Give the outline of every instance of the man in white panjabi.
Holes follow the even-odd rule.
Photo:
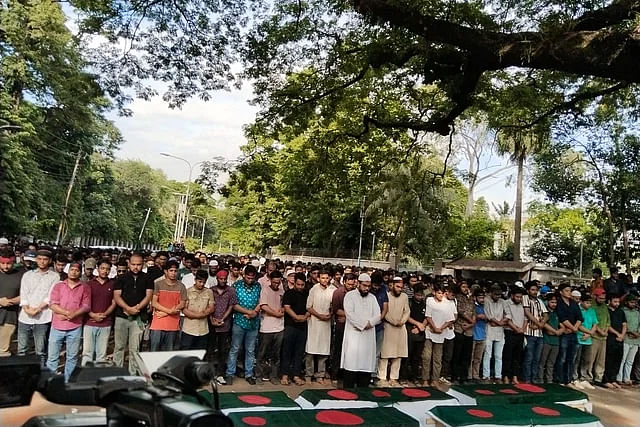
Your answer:
[[[381,349],[381,354],[378,365],[378,380],[379,386],[388,386],[395,387],[399,386],[398,381],[402,358],[408,357],[408,353],[407,330],[405,325],[409,318],[410,314],[410,309],[407,294],[403,292],[403,279],[397,276],[393,281],[391,288],[388,293],[388,310],[384,318],[384,337]],[[390,361],[391,366],[390,371],[390,383],[387,385],[387,369]]]
[[[346,319],[340,367],[345,370],[343,388],[367,387],[372,374],[376,369],[376,339],[374,326],[381,322],[380,309],[377,300],[369,291],[371,286],[371,279],[369,275],[362,273],[358,278],[358,289],[347,292],[344,299],[344,310]]]
[[[330,354],[331,332],[331,301],[336,287],[329,284],[330,276],[327,271],[321,271],[319,275],[319,282],[313,286],[309,292],[306,306],[307,310],[311,315],[307,323],[307,338],[305,350],[306,354],[305,359],[305,375],[308,384],[314,376],[319,384],[325,385],[326,362]],[[317,371],[314,367],[314,363],[317,359]]]

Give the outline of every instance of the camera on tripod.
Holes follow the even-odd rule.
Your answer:
[[[50,402],[67,405],[90,405],[104,407],[106,411],[93,413],[35,416],[23,426],[101,426],[118,427],[141,426],[166,427],[233,426],[229,418],[220,413],[214,376],[209,364],[196,358],[176,355],[172,357],[151,375],[152,380],[137,376],[131,376],[126,369],[114,367],[80,367],[75,370],[68,383],[64,382],[64,377],[41,367],[39,358],[32,356],[16,356],[0,359],[0,408],[29,405],[34,392],[39,391]],[[198,388],[210,383],[212,387],[213,400],[208,400],[198,393]]]

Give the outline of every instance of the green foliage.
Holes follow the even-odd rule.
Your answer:
[[[597,212],[589,212],[581,208],[560,208],[553,204],[546,204],[538,202],[532,202],[528,207],[529,218],[525,225],[525,229],[530,230],[533,241],[529,248],[528,253],[534,260],[554,266],[577,270],[580,263],[581,244],[583,247],[583,267],[585,271],[589,271],[594,261],[598,258],[602,244],[597,227]]]

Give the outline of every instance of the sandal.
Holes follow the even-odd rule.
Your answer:
[[[290,385],[290,384],[289,380],[283,377],[280,381],[280,384],[286,386]]]
[[[306,384],[306,382],[300,378],[298,377],[294,377],[293,382],[294,380],[295,385],[300,386],[302,386]]]

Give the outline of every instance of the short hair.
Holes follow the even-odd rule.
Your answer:
[[[323,275],[325,274],[330,276],[330,274],[328,270],[324,269],[323,269],[319,271],[319,275]]]
[[[572,286],[567,282],[562,282],[564,283],[560,283],[557,289],[558,292],[560,292],[564,289],[568,287],[570,288]]]
[[[371,275],[371,283],[379,285],[383,283],[384,280],[383,277],[382,273],[379,271],[374,271]]]
[[[201,265],[201,261],[197,258],[193,258],[195,259],[192,259],[191,268],[200,268],[202,264]]]
[[[597,267],[592,270],[593,275],[594,274],[597,274],[601,276],[602,274],[602,269],[598,267]]]
[[[175,260],[170,260],[165,264],[164,269],[166,271],[174,267],[177,269],[179,269],[179,263]]]
[[[480,287],[478,287],[474,289],[473,296],[476,297],[481,296],[485,296],[485,291]]]
[[[247,274],[251,274],[256,275],[257,273],[257,268],[250,264],[244,268],[244,273]]]
[[[510,294],[513,295],[520,294],[520,295],[524,294],[525,289],[521,287],[516,285],[512,285],[510,290]]]
[[[156,255],[155,259],[156,258],[157,258],[161,256],[163,256],[169,258],[169,255],[167,251],[159,251]]]
[[[525,288],[528,290],[532,287],[534,286],[539,287],[539,285],[537,281],[530,281],[526,283]]]
[[[273,270],[269,275],[269,277],[270,279],[281,278],[283,277],[282,273],[278,270]]]
[[[304,274],[305,273],[299,272],[297,273],[295,273],[294,278],[295,281],[302,280],[300,281],[306,282],[306,278]]]
[[[353,273],[348,273],[344,275],[344,279],[345,281],[352,280],[356,280],[357,278],[357,276]]]
[[[135,257],[139,257],[140,258],[144,261],[145,257],[140,253],[138,252],[134,252],[130,257],[130,259]]]
[[[417,283],[419,284],[416,284],[413,290],[413,293],[416,294],[424,294],[424,285],[420,284],[422,283]]]
[[[491,285],[490,289],[490,293],[498,292],[502,293],[503,292],[502,288],[498,283]]]
[[[9,248],[10,247],[5,247],[0,250],[0,257],[5,258],[13,258],[15,255],[14,251]]]
[[[118,261],[116,265],[118,267],[128,267],[128,264],[126,259],[122,259]]]
[[[107,264],[109,267],[110,269],[112,266],[112,264],[110,260],[104,259],[102,259],[98,261],[97,264],[98,267],[103,264]]]
[[[195,279],[205,280],[206,282],[207,278],[208,280],[209,274],[207,271],[203,270],[198,270],[195,275]]]
[[[63,253],[57,253],[55,257],[55,261],[58,262],[62,262],[67,263],[67,256]]]

